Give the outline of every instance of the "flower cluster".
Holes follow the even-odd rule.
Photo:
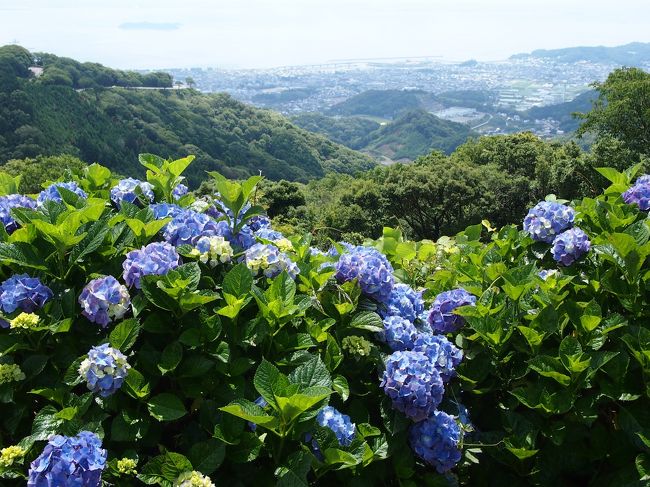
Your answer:
[[[220,263],[230,262],[233,256],[233,250],[229,242],[223,236],[204,236],[199,238],[191,252],[192,255],[198,256],[200,261],[204,263],[209,263],[210,267],[215,267]]]
[[[316,418],[317,422],[321,427],[325,427],[331,430],[335,435],[340,445],[346,447],[351,445],[355,437],[355,424],[352,423],[349,416],[341,413],[333,407],[329,406],[326,406],[321,409]]]
[[[436,468],[439,473],[445,473],[454,467],[461,460],[461,453],[459,447],[461,436],[460,428],[455,418],[442,411],[436,411],[426,419],[411,426],[409,433],[409,441],[417,456]]]
[[[643,175],[637,179],[636,183],[621,195],[626,204],[636,204],[641,210],[645,211],[650,210],[650,175]]]
[[[224,231],[227,226],[224,222],[217,222],[205,214],[199,213],[189,209],[185,209],[175,216],[167,225],[164,232],[164,236],[165,240],[175,246],[185,244],[194,246],[199,238],[203,236],[208,236],[224,235]]]
[[[15,329],[31,329],[37,327],[40,321],[40,317],[33,313],[29,313],[21,312],[19,315],[12,319],[9,323],[10,328]]]
[[[72,192],[79,196],[81,198],[86,199],[87,195],[78,185],[76,182],[57,182],[59,183],[54,183],[39,193],[37,199],[37,203],[40,207],[42,205],[47,201],[54,201],[58,203],[64,202],[59,191],[59,188],[63,188]]]
[[[0,384],[4,384],[12,382],[17,382],[25,379],[26,377],[24,373],[17,364],[0,364]]]
[[[440,374],[444,383],[448,382],[455,374],[455,368],[461,363],[463,356],[462,351],[451,343],[447,338],[441,335],[434,335],[427,333],[422,333],[417,336],[413,342],[413,346],[412,350],[424,353],[432,362]]]
[[[17,460],[21,460],[24,456],[26,452],[22,447],[15,445],[7,447],[0,449],[0,466],[5,468],[9,467],[14,464]]]
[[[383,321],[384,331],[379,334],[379,338],[387,343],[390,348],[394,351],[411,349],[418,332],[414,325],[411,321],[395,315],[396,316],[387,316]]]
[[[363,293],[381,302],[386,301],[392,290],[394,283],[394,279],[392,274],[393,268],[384,255],[372,247],[360,246],[351,248],[348,252],[341,255],[336,265],[336,277],[339,282],[349,281],[357,279]]]
[[[137,463],[136,459],[126,458],[127,457],[117,460],[116,466],[117,472],[121,475],[134,475],[138,472],[136,470]]]
[[[372,350],[372,346],[370,342],[363,337],[355,335],[350,336],[342,338],[342,348],[350,355],[357,359],[362,357],[369,356]]]
[[[422,298],[422,292],[415,291],[409,285],[401,283],[396,283],[393,287],[384,304],[384,307],[380,309],[380,313],[384,317],[393,315],[401,317],[413,323],[420,318],[424,311],[424,302]]]
[[[156,220],[158,220],[170,217],[173,218],[181,214],[185,210],[179,206],[174,204],[164,203],[157,203],[149,206],[153,213]]]
[[[196,471],[189,471],[181,474],[174,482],[173,487],[215,487],[215,485],[210,479],[210,478]]]
[[[134,204],[140,203],[138,198],[141,194],[148,204],[154,200],[153,186],[147,182],[143,182],[137,179],[131,178],[127,178],[119,181],[117,185],[110,189],[110,198],[117,207],[120,208],[123,202]]]
[[[144,275],[162,275],[179,266],[180,261],[180,257],[175,248],[168,243],[164,242],[154,242],[128,253],[125,260],[122,265],[124,271],[123,276],[125,281],[128,286],[134,286],[139,290],[141,286],[140,280]]]
[[[172,196],[174,200],[178,200],[180,199],[188,193],[189,189],[185,184],[179,183],[180,184],[176,185],[172,191]]]
[[[107,451],[101,448],[101,441],[96,434],[86,431],[81,431],[77,436],[71,437],[56,435],[51,436],[41,455],[31,463],[27,485],[29,487],[57,487],[62,486],[99,487],[101,483],[101,475],[106,466]]]
[[[113,320],[122,318],[128,310],[130,305],[130,297],[126,286],[122,285],[112,276],[107,276],[92,280],[84,287],[78,299],[79,303],[82,308],[82,314],[92,322],[105,327]]]
[[[275,245],[258,243],[246,250],[245,255],[245,262],[248,268],[255,274],[262,271],[265,276],[271,278],[275,277],[285,270],[291,278],[294,280],[299,272],[297,265],[285,254],[278,249]]]
[[[273,230],[268,227],[263,227],[255,232],[255,236],[262,239],[267,240],[271,242],[279,248],[280,250],[285,252],[293,250],[293,246],[290,240],[289,240],[280,232]]]
[[[79,373],[86,381],[89,390],[103,397],[107,397],[111,395],[120,388],[128,373],[130,366],[127,362],[126,356],[116,349],[111,347],[106,343],[95,347],[92,347],[88,353],[88,357],[81,362],[79,369]]]
[[[525,231],[529,233],[534,240],[548,243],[552,242],[555,236],[573,225],[575,214],[573,209],[565,205],[559,203],[548,201],[542,201],[530,209],[524,220],[523,227]]]
[[[266,216],[262,215],[257,215],[250,218],[247,222],[247,224],[254,233],[264,228],[271,228],[271,223],[270,219]]]
[[[579,228],[575,227],[564,232],[556,237],[551,248],[554,260],[563,265],[568,266],[579,259],[589,251],[591,244],[589,239],[585,232]]]
[[[37,278],[33,278],[26,274],[20,274],[11,277],[0,284],[0,305],[5,313],[11,313],[18,309],[30,313],[36,309],[42,307],[53,295],[52,291]]]
[[[414,421],[421,421],[428,417],[435,410],[442,400],[444,389],[442,377],[433,363],[425,353],[414,351],[398,351],[388,356],[380,385],[391,400],[394,408],[402,412]]]
[[[9,234],[13,233],[19,226],[15,219],[11,216],[11,209],[20,207],[24,208],[35,209],[37,205],[33,199],[23,195],[17,194],[12,194],[0,197],[0,220],[5,227],[6,232]]]
[[[464,318],[454,313],[454,310],[462,306],[471,305],[476,305],[476,297],[461,288],[443,292],[437,295],[429,312],[427,321],[433,330],[440,333],[449,333],[454,332],[461,328],[464,323]]]

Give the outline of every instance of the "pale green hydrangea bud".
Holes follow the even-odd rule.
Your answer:
[[[195,247],[191,252],[191,255],[199,257],[200,261],[205,264],[209,263],[210,267],[215,267],[220,263],[225,263],[230,261],[234,254],[233,250],[229,242],[223,236],[203,236],[196,242]]]
[[[179,476],[176,480],[173,485],[175,487],[215,487],[215,485],[208,477],[203,475],[199,472],[195,471],[185,472]]]
[[[35,328],[38,324],[40,320],[39,316],[33,313],[28,313],[22,312],[17,316],[9,322],[11,329],[26,329]]]
[[[122,458],[117,461],[117,470],[120,475],[136,475],[137,460],[129,458]]]
[[[22,447],[14,445],[4,448],[0,452],[0,466],[6,468],[11,466],[15,462],[23,458],[26,452]]]
[[[342,339],[342,346],[345,351],[349,354],[358,358],[366,356],[370,354],[372,346],[369,341],[364,338],[360,336],[349,336]]]
[[[22,371],[18,365],[14,364],[0,364],[0,384],[24,380],[26,376]]]

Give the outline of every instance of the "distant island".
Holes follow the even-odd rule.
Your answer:
[[[561,62],[570,63],[582,61],[601,63],[609,63],[637,67],[650,64],[650,43],[634,42],[624,45],[611,47],[601,46],[585,46],[546,50],[542,49],[535,50],[530,53],[521,53],[511,56],[510,59],[520,59],[529,57],[540,58],[554,59]]]

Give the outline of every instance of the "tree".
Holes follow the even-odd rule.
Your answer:
[[[82,170],[86,164],[76,157],[69,155],[62,155],[58,156],[39,156],[35,158],[15,159],[9,161],[0,167],[1,170],[13,176],[22,175],[20,187],[21,192],[26,193],[36,193],[41,191],[43,182],[59,179],[69,171],[76,172]]]
[[[186,77],[185,82],[185,83],[191,90],[196,85],[195,80],[191,77]]]
[[[577,114],[584,121],[578,131],[579,135],[594,133],[597,139],[609,137],[617,139],[622,142],[623,146],[637,155],[637,159],[641,156],[650,156],[650,74],[638,68],[623,68],[612,71],[604,83],[596,83],[592,85],[598,90],[599,95],[590,112]]]

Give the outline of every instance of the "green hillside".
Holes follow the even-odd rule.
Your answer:
[[[620,64],[630,66],[637,66],[650,61],[650,43],[633,42],[625,45],[611,47],[601,46],[585,46],[546,50],[543,49],[535,50],[530,53],[522,53],[511,56],[512,59],[529,57],[544,58],[551,58],[561,62],[572,63],[580,61],[585,61]]]
[[[142,170],[135,165],[138,153],[157,152],[167,157],[178,157],[188,153],[197,154],[197,160],[188,178],[191,184],[199,184],[206,170],[218,170],[232,178],[261,173],[272,179],[307,180],[324,175],[327,171],[352,172],[374,166],[370,158],[297,127],[280,115],[243,104],[224,94],[203,94],[193,90],[114,88],[97,87],[75,90],[83,76],[74,74],[84,65],[67,62],[53,65],[52,58],[39,54],[44,61],[44,73],[38,78],[32,77],[28,67],[35,60],[29,52],[16,46],[0,47],[0,163],[12,159],[64,153],[72,154],[86,161],[98,161],[119,172],[141,174]],[[115,78],[121,73],[100,67]],[[49,69],[57,70],[54,77]],[[70,85],[68,79],[78,80]]]
[[[372,116],[389,119],[393,119],[407,111],[418,109],[425,109],[431,111],[438,109],[442,107],[434,94],[420,90],[369,90],[361,93],[333,106],[327,113],[331,115],[343,115],[347,116],[356,115],[363,115]]]
[[[362,149],[367,142],[366,140],[370,134],[381,127],[380,123],[374,120],[360,116],[340,117],[333,117],[324,115],[317,113],[304,113],[291,118],[292,122],[301,127],[307,130],[325,135],[332,140],[354,149]]]

